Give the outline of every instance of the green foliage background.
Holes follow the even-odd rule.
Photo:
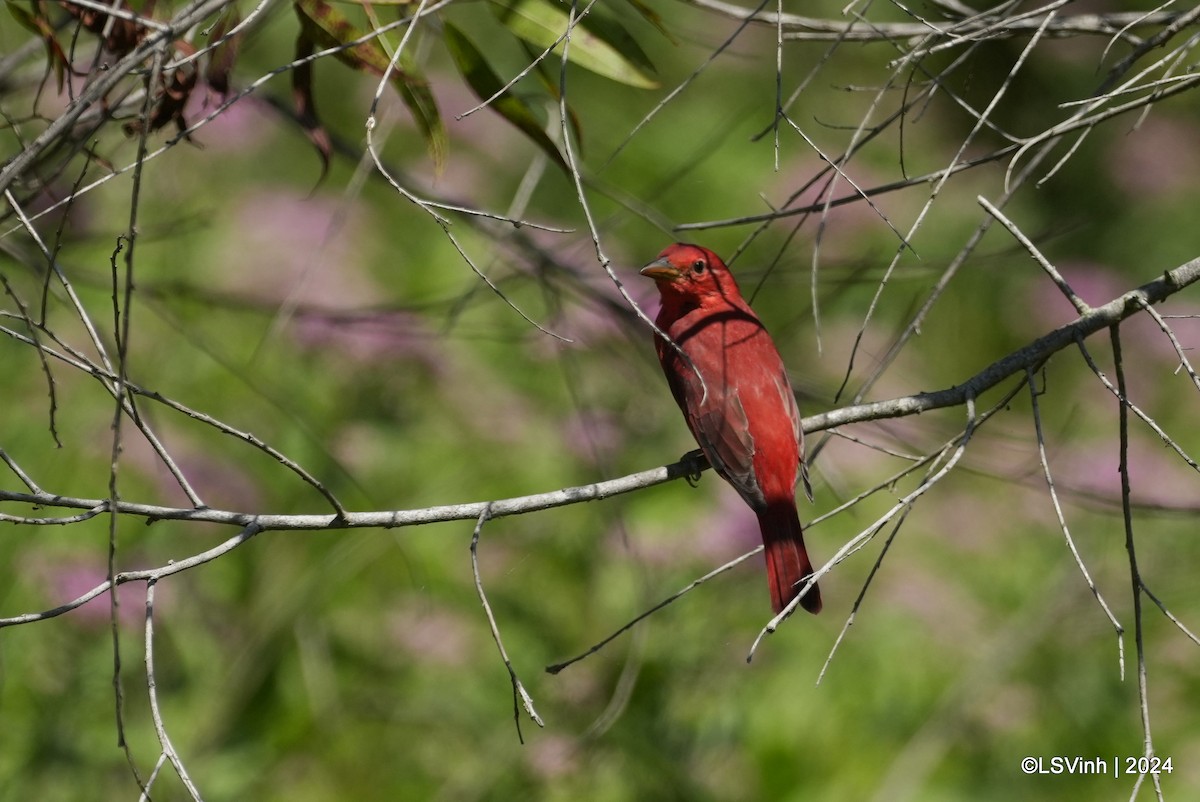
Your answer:
[[[1022,756],[1124,757],[1142,754],[1131,598],[1117,485],[1116,404],[1075,353],[1063,352],[1044,373],[1043,426],[1078,549],[1125,630],[1123,680],[1115,636],[1066,549],[1039,471],[1028,393],[1020,394],[973,439],[963,465],[909,515],[820,685],[815,681],[885,540],[883,534],[827,577],[824,615],[790,619],[747,666],[744,657],[769,611],[758,558],[710,582],[558,676],[542,668],[577,654],[667,595],[756,544],[750,515],[715,477],[488,523],[479,544],[481,574],[508,650],[547,727],[522,719],[518,742],[508,679],[472,586],[469,522],[406,529],[263,534],[228,556],[160,583],[155,594],[157,688],[170,738],[207,799],[884,800],[1125,800],[1135,777],[1025,776]],[[344,153],[319,185],[320,162],[295,124],[264,99],[288,97],[282,76],[146,167],[139,218],[130,377],[274,445],[319,477],[353,510],[404,509],[521,495],[597,481],[671,462],[693,446],[654,363],[651,340],[599,268],[570,179],[546,164],[522,218],[575,230],[562,235],[453,218],[452,233],[513,302],[570,344],[542,335],[479,282],[433,220]],[[681,235],[660,226],[765,212],[822,166],[810,147],[784,127],[777,172],[769,134],[775,95],[773,30],[750,30],[609,162],[629,131],[732,32],[733,24],[692,7],[659,3],[672,42],[624,5],[609,9],[651,55],[661,88],[639,91],[571,66],[566,91],[579,120],[589,200],[617,274],[650,309],[654,293],[634,271],[672,240],[686,238],[730,254],[752,229],[732,226]],[[1101,303],[1196,255],[1198,114],[1189,95],[1097,130],[1041,189],[1024,191],[1007,211],[1093,303]],[[103,599],[58,619],[0,630],[0,800],[135,799],[136,788],[115,737],[109,609]],[[859,202],[832,212],[819,252],[820,346],[808,287],[816,218],[789,241],[790,222],[772,225],[733,266],[780,345],[807,413],[832,408],[854,336],[898,239],[875,213]],[[948,387],[1075,314],[1023,251],[994,230],[870,398]],[[439,172],[400,102],[385,94],[381,155],[416,192],[504,211],[540,150],[489,111],[455,119],[475,103],[431,30],[416,48],[448,129],[449,153]],[[33,351],[9,339],[0,344],[6,398],[0,446],[48,491],[102,499],[107,493],[112,401],[91,378],[57,368],[59,449],[48,431],[46,382]],[[1133,444],[1139,566],[1151,588],[1193,631],[1200,617],[1193,473],[1140,427]],[[326,512],[320,496],[258,451],[147,402],[143,409],[211,507],[283,513]],[[974,198],[1003,192],[1004,162],[955,176],[904,254],[863,340],[857,380],[885,351],[983,215]],[[0,617],[57,606],[104,579],[109,522],[102,516],[82,525],[0,529]],[[1157,754],[1174,758],[1166,796],[1183,800],[1200,790],[1200,662],[1195,644],[1144,601],[1151,720]],[[869,104],[896,51],[878,44],[839,47],[791,113],[826,153],[838,153]],[[59,258],[94,317],[109,321],[112,251],[130,216],[128,174],[81,198],[72,209]],[[1055,102],[1093,91],[1105,39],[1043,42],[996,112],[1018,136],[1038,131]],[[944,96],[866,149],[850,173],[863,187],[944,167],[973,122]],[[1161,332],[1143,318],[1123,328],[1133,398],[1195,454],[1194,390]],[[143,778],[159,753],[144,686],[142,587],[118,593],[125,733]],[[905,462],[835,437],[816,460],[813,518],[885,479]],[[208,549],[234,533],[214,526],[119,521],[119,567],[152,567]],[[359,153],[374,80],[327,59],[317,63],[316,100],[333,138]],[[912,454],[931,451],[963,427],[961,408],[856,428],[850,434]],[[186,501],[129,427],[118,480],[123,499],[178,505]],[[986,44],[946,85],[978,108],[990,100],[1027,39]],[[290,60],[296,20],[279,10],[245,41],[234,77],[246,81]],[[913,486],[909,480],[810,530],[810,548],[821,563]],[[447,9],[505,79],[528,61],[480,6]],[[17,292],[36,299],[44,270],[8,219],[0,264]],[[929,190],[922,186],[873,199],[901,232],[911,224]],[[786,46],[785,94],[819,61],[826,44]],[[135,141],[105,134],[97,149],[118,166],[135,157]],[[516,89],[538,115],[556,111],[533,77]],[[69,310],[57,299],[50,313],[70,341],[83,342]],[[185,799],[181,783],[165,768],[153,798]],[[1110,349],[1099,337],[1088,347],[1112,376]],[[25,33],[6,25],[0,50],[15,51]],[[1196,341],[1194,320],[1176,321],[1185,346]],[[1189,293],[1163,312],[1196,313]]]

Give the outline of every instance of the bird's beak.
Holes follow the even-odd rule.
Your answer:
[[[662,258],[648,264],[640,270],[640,275],[659,281],[667,281],[669,282],[677,280],[681,274],[678,268],[672,264],[667,259]]]

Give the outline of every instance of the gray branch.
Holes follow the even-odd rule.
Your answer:
[[[1027,369],[1035,369],[1057,352],[1075,343],[1077,338],[1085,338],[1122,321],[1152,304],[1158,303],[1200,279],[1200,257],[1165,273],[1159,278],[1130,291],[1102,306],[1095,308],[1016,351],[994,362],[961,384],[946,389],[838,409],[804,418],[805,432],[827,429],[851,423],[905,416],[930,410],[964,404],[969,396],[978,396],[1010,377],[1024,374]]]
[[[811,41],[876,41],[881,42],[924,38],[933,35],[950,36],[962,39],[1007,37],[1032,34],[1046,23],[1046,14],[1033,14],[1011,18],[1000,17],[987,13],[957,21],[922,20],[910,22],[862,22],[852,19],[826,19],[756,10],[717,0],[689,0],[693,5],[740,21],[747,21],[773,27],[780,24],[786,39],[801,39]],[[1172,25],[1186,16],[1183,12],[1153,12],[1135,11],[1118,13],[1062,15],[1049,21],[1044,31],[1052,36],[1095,35],[1110,36],[1127,34],[1131,29]]]
[[[392,511],[349,512],[342,516],[334,514],[258,514],[207,508],[178,508],[120,501],[114,502],[118,514],[144,518],[149,524],[159,520],[193,521],[250,527],[255,531],[305,530],[310,531],[350,528],[390,528],[459,520],[477,520],[486,510],[490,519],[538,511],[588,501],[596,501],[695,474],[707,465],[688,457],[677,463],[597,483],[507,499]],[[1087,313],[993,363],[963,383],[947,389],[847,407],[807,417],[803,422],[804,431],[813,432],[853,423],[899,417],[964,404],[1011,377],[1039,367],[1054,354],[1165,299],[1200,279],[1199,257]],[[110,510],[110,500],[67,497],[43,491],[0,490],[0,500],[49,508],[84,510],[85,514],[56,518],[46,518],[0,514],[0,522],[50,525],[75,523]]]

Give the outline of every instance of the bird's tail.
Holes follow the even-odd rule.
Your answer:
[[[758,517],[764,546],[769,586],[773,608],[777,614],[797,595],[805,580],[814,572],[805,548],[800,521],[794,502],[783,502],[769,505]],[[821,611],[822,604],[819,588],[814,584],[801,601],[801,605],[809,612],[815,614]]]

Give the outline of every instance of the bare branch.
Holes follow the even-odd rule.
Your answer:
[[[1036,367],[1054,354],[1075,343],[1078,338],[1084,338],[1125,319],[1142,310],[1144,304],[1158,303],[1200,279],[1200,257],[1165,273],[1160,277],[1099,307],[991,364],[959,385],[944,390],[922,393],[890,400],[852,406],[808,417],[804,421],[805,431],[821,430],[854,422],[903,416],[965,403],[968,394],[977,396],[1008,378],[1023,373],[1027,367]]]
[[[147,687],[154,726],[164,756],[168,759],[193,800],[201,802],[201,795],[191,779],[176,751],[168,734],[162,716],[157,693],[157,683],[154,660],[154,598],[157,579],[147,581],[145,611],[145,663],[147,674]]]
[[[1168,338],[1180,359],[1180,365],[1187,373],[1196,388],[1200,391],[1200,377],[1187,357],[1184,348],[1162,315],[1150,305],[1146,305],[1144,309],[1156,323]]]
[[[978,196],[977,201],[987,212],[999,221],[1030,254],[1050,277],[1075,308],[1080,315],[1085,315],[1090,311],[1090,307],[1075,292],[1054,265],[1048,260],[1025,234],[1007,217],[1002,212],[983,196]]]
[[[1122,681],[1125,676],[1124,645],[1124,629],[1113,613],[1091,577],[1071,535],[1056,491],[1047,456],[1038,399],[1039,394],[1033,370],[1027,369],[1027,381],[1029,386],[1039,457],[1049,493],[1059,525],[1069,549],[1085,581],[1097,602],[1114,628],[1117,638],[1119,670]]]
[[[882,42],[923,37],[931,33],[965,39],[986,32],[990,38],[1008,38],[1027,35],[1042,25],[1045,15],[1041,13],[1013,20],[998,20],[990,13],[979,14],[966,20],[949,22],[924,19],[919,22],[903,23],[872,22],[870,26],[854,25],[847,20],[824,19],[791,14],[779,14],[749,9],[716,0],[688,0],[694,5],[740,21],[746,21],[767,25],[782,25],[787,39],[813,41],[873,41]],[[1185,15],[1179,12],[1124,12],[1105,14],[1079,14],[1059,18],[1046,27],[1051,36],[1085,35],[1110,36],[1120,34],[1133,27],[1154,27],[1177,24]]]
[[[262,530],[317,530],[378,527],[389,528],[455,520],[477,520],[486,508],[491,518],[536,511],[614,496],[687,476],[695,469],[691,461],[680,462],[607,481],[514,498],[404,510],[315,515],[264,514],[204,508],[178,508],[116,500],[114,509],[121,514],[156,520],[198,521],[241,526],[254,526]],[[1036,367],[1064,348],[1104,328],[1117,324],[1151,304],[1160,302],[1200,279],[1200,258],[1167,272],[1162,276],[1099,307],[997,361],[956,387],[837,409],[804,418],[803,427],[807,433],[852,423],[906,416],[940,408],[962,405],[1012,376],[1023,376],[1026,369]],[[0,500],[51,508],[109,511],[108,500],[70,497],[47,492],[0,491]]]
[[[801,587],[797,596],[760,631],[747,654],[746,661],[751,662],[762,640],[776,631],[778,627],[796,608],[807,591],[835,566],[863,547],[890,521],[908,510],[916,500],[948,475],[960,460],[973,433],[976,425],[975,399],[973,394],[969,394],[966,399],[967,415],[967,424],[957,443],[957,447],[944,466],[899,501],[873,523],[845,544],[820,568],[814,571]]]
[[[1144,624],[1142,612],[1142,582],[1137,562],[1131,503],[1131,484],[1128,461],[1129,430],[1128,425],[1129,404],[1124,369],[1119,327],[1113,326],[1110,331],[1117,385],[1119,408],[1119,472],[1121,484],[1122,509],[1132,595],[1137,663],[1138,696],[1143,734],[1143,754],[1147,757],[1154,756],[1154,751],[1150,718],[1146,660],[1144,641]],[[1151,775],[1158,799],[1162,802],[1163,796],[1158,774],[1154,771]],[[1138,777],[1137,786],[1144,780],[1145,774]]]
[[[1123,407],[1135,413],[1162,441],[1166,445],[1182,458],[1186,464],[1194,470],[1200,472],[1200,463],[1188,454],[1178,442],[1173,438],[1148,414],[1130,400],[1119,387],[1114,385],[1100,369],[1081,340],[1077,344],[1087,364],[1106,389],[1111,393],[1122,403]]]
[[[1196,23],[1200,18],[1200,6],[1196,6],[1186,12],[1173,15],[1173,19],[1169,20],[1163,29],[1142,43],[1111,69],[1108,76],[1099,89],[1097,94],[1103,94],[1120,80],[1121,76],[1131,68],[1134,63],[1152,49],[1159,47],[1186,27]]]
[[[520,710],[523,705],[528,716],[540,727],[544,727],[544,723],[534,707],[533,700],[521,682],[503,644],[498,625],[484,590],[478,564],[478,544],[483,526],[489,518],[489,508],[485,508],[480,514],[473,532],[470,548],[472,570],[476,592],[488,622],[492,637],[508,673],[512,687],[514,720],[520,742],[524,743],[520,722]]]
[[[232,538],[213,548],[183,560],[170,562],[166,565],[156,569],[121,572],[106,580],[70,602],[49,610],[4,618],[0,618],[0,628],[31,623],[59,616],[78,608],[107,592],[113,587],[132,581],[156,581],[211,561],[231,551],[251,539],[261,531],[257,526],[249,525]]]

